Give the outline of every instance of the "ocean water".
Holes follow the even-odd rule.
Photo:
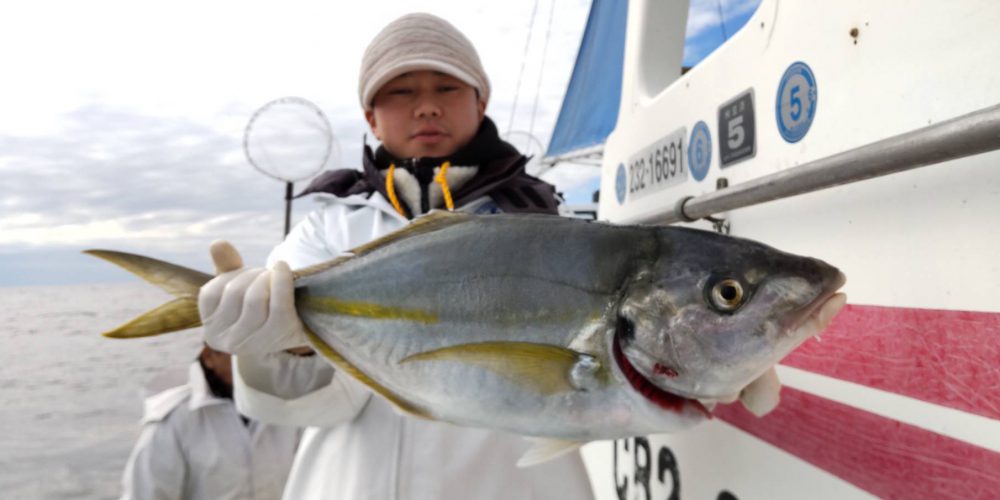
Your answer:
[[[121,474],[132,446],[138,435],[143,399],[150,385],[182,377],[202,346],[198,329],[137,340],[110,340],[98,335],[170,299],[167,294],[143,282],[116,284],[0,288],[0,499],[118,498]]]

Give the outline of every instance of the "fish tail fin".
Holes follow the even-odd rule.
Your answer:
[[[173,264],[139,255],[108,250],[87,250],[83,252],[115,264],[170,293],[175,299],[159,306],[112,330],[102,333],[103,336],[111,338],[135,338],[151,336],[197,327],[201,325],[197,304],[200,287],[213,278],[211,275]]]

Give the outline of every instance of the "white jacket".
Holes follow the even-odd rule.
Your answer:
[[[309,499],[370,500],[587,499],[593,497],[586,471],[578,452],[531,468],[517,468],[515,463],[530,445],[523,437],[489,430],[468,428],[403,415],[388,402],[351,378],[335,372],[320,356],[296,357],[282,353],[260,358],[237,356],[234,368],[236,402],[243,413],[273,423],[313,426],[305,431],[283,498],[292,500]],[[409,222],[397,214],[385,199],[376,193],[370,199],[357,195],[341,199],[330,197],[324,207],[311,213],[270,256],[269,261],[284,260],[294,269],[321,262],[401,227]],[[464,208],[471,211],[495,211],[492,201],[485,199]]]
[[[146,399],[144,405],[143,429],[127,463],[123,477],[123,499],[251,500],[280,498],[295,452],[300,430],[290,427],[281,427],[251,421],[246,426],[231,400],[215,397],[210,391],[200,364],[196,361],[189,367],[187,384],[168,389]]]

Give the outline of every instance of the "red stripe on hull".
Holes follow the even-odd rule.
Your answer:
[[[782,403],[770,414],[762,418],[755,417],[737,404],[720,406],[714,411],[716,417],[882,498],[948,498],[977,499],[996,498],[1000,493],[1000,454],[954,439],[786,387],[782,392]]]
[[[819,341],[808,341],[784,359],[781,364],[794,367],[995,419],[1000,419],[1000,313],[992,313],[847,305],[835,319]]]

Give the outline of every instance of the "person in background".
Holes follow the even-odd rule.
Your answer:
[[[219,275],[201,289],[199,304],[208,344],[235,354],[234,373],[237,406],[246,414],[274,423],[307,426],[285,492],[285,499],[333,498],[342,500],[433,499],[592,499],[589,480],[578,451],[531,468],[516,468],[517,459],[531,446],[522,437],[485,429],[467,428],[401,414],[392,404],[310,352],[294,304],[290,267],[301,268],[325,261],[402,227],[434,208],[480,213],[515,212],[558,213],[553,186],[524,173],[527,158],[499,137],[494,123],[484,114],[490,97],[490,85],[473,44],[449,22],[428,14],[409,14],[389,23],[371,42],[363,56],[359,82],[359,100],[369,126],[381,145],[375,150],[365,146],[362,170],[338,170],[321,175],[306,189],[306,193],[323,193],[327,204],[308,215],[269,256],[270,269],[244,268],[239,254],[226,242],[213,243],[212,254]]]
[[[212,500],[277,499],[281,496],[301,433],[299,429],[265,424],[246,418],[238,413],[232,399],[231,355],[205,346],[195,362],[189,366],[187,384],[168,389],[145,400],[141,434],[128,460],[123,477],[123,500],[169,499]]]

